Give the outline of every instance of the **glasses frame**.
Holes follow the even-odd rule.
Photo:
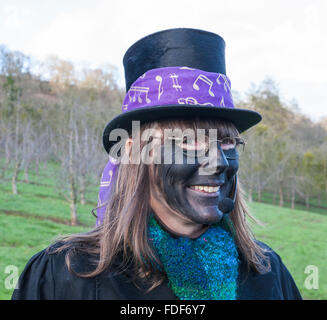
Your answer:
[[[229,149],[227,150],[236,149],[240,144],[242,147],[242,151],[243,153],[246,143],[246,142],[243,138],[239,137],[225,137],[221,139],[209,140],[208,146],[206,146],[205,150],[204,155],[207,155],[210,148],[211,144],[215,142],[219,144],[219,148],[224,140],[225,139],[234,139],[236,140],[236,144],[234,148]],[[186,155],[194,158],[196,156],[190,154],[190,150],[184,150],[186,149],[182,147],[183,139],[186,137],[178,137],[172,136],[165,139],[171,141],[176,145],[183,150],[184,155]],[[232,157],[225,154],[225,151],[224,153],[227,159],[233,160],[234,159],[238,159],[238,157]],[[161,139],[161,137],[153,137],[153,139]],[[221,149],[224,151],[226,150]]]

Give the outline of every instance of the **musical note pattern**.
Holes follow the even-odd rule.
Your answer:
[[[224,99],[223,95],[220,102],[220,107],[225,107]]]
[[[163,88],[161,88],[162,84],[162,77],[159,75],[157,75],[155,79],[159,82],[158,93],[158,101],[159,101],[161,96],[163,93]]]
[[[104,219],[107,203],[109,198],[110,192],[114,185],[114,176],[120,164],[111,157],[109,157],[109,160],[103,170],[98,196],[98,200],[96,212],[97,215],[96,226],[100,225]]]
[[[215,96],[211,89],[212,89],[213,81],[212,82],[209,78],[202,74],[200,74],[194,82],[193,84],[193,88],[198,91],[201,89],[197,83],[199,79],[200,80],[207,84],[209,86],[208,91],[209,94],[213,97]]]
[[[109,170],[107,178],[109,180],[102,180],[100,186],[102,187],[106,187],[110,185],[112,178],[113,174],[113,170]]]
[[[224,90],[230,94],[232,96],[230,84],[228,79],[226,75],[220,74],[219,74],[216,80],[217,84],[220,85],[221,85],[220,78],[224,79],[223,80],[223,82]]]
[[[137,99],[139,103],[142,103],[143,101],[141,95],[143,93],[145,93],[145,98],[147,103],[151,102],[151,101],[148,97],[149,87],[132,86],[130,90],[128,92],[129,97],[129,101],[131,101],[135,102],[136,100],[136,94],[138,94]],[[134,92],[134,94],[132,98],[130,94],[131,92]]]
[[[122,111],[127,112],[137,108],[164,105],[194,105],[207,106],[221,108],[234,108],[233,98],[231,92],[231,84],[229,78],[224,74],[209,72],[184,66],[174,67],[159,68],[148,70],[134,82],[126,94],[125,98],[122,105]]]
[[[178,104],[182,104],[197,105],[206,105],[213,106],[213,104],[209,102],[201,103],[200,103],[193,97],[188,97],[186,98],[179,98],[178,100]]]
[[[174,72],[173,74],[170,74],[170,78],[172,79],[173,85],[173,89],[174,87],[177,91],[179,91],[177,90],[182,91],[182,87],[179,85],[178,80],[178,74],[177,76]]]

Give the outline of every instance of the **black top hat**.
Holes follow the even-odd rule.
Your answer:
[[[138,120],[142,123],[165,118],[182,118],[199,117],[224,119],[233,122],[240,133],[258,123],[261,119],[261,114],[251,110],[235,108],[232,101],[229,80],[226,75],[225,58],[225,42],[223,38],[214,33],[201,30],[185,28],[178,28],[157,32],[147,36],[138,41],[129,48],[125,54],[123,60],[125,71],[126,90],[127,94],[123,104],[123,112],[108,123],[103,133],[103,143],[107,153],[115,142],[109,142],[109,133],[116,128],[130,129],[133,120]],[[183,81],[183,85],[178,80]]]

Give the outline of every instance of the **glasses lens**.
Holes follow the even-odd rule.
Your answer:
[[[192,137],[184,137],[183,141],[182,146],[184,153],[191,157],[199,156],[203,156],[208,148],[208,137],[200,135],[196,138]]]
[[[209,141],[209,137],[205,135],[199,135],[195,138],[192,136],[185,136],[181,139],[173,139],[174,143],[183,150],[183,153],[189,157],[197,157],[206,155],[211,147],[217,147],[218,141],[220,146],[223,151],[232,151],[234,148],[238,151],[243,151],[244,147],[244,142],[242,138],[236,137],[226,137],[222,139],[217,141]]]
[[[237,142],[235,138],[230,137],[226,137],[221,140],[221,144],[220,145],[222,150],[227,150],[236,148],[237,144]]]
[[[235,149],[238,151],[243,151],[244,147],[244,140],[238,137],[225,137],[220,140],[216,141],[211,141],[210,143],[210,147],[217,146],[217,143],[219,143],[220,148],[224,151],[230,151]]]

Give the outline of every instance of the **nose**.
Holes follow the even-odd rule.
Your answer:
[[[200,162],[201,163],[200,172],[201,175],[209,175],[220,174],[224,172],[229,166],[229,163],[223,151],[219,145],[215,147],[210,149],[208,153],[209,153],[208,156],[202,158]]]

